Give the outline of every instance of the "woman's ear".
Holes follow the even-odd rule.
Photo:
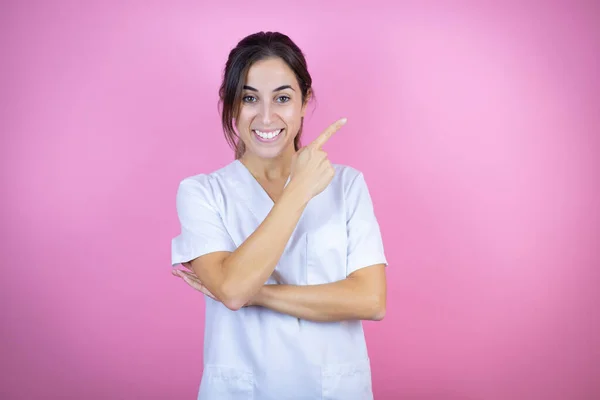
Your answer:
[[[310,100],[312,99],[312,89],[309,89],[307,92],[302,108],[301,116],[304,117],[306,112],[306,109]]]

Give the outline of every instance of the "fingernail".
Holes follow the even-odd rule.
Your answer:
[[[341,123],[344,124],[347,122],[347,118],[342,118]]]

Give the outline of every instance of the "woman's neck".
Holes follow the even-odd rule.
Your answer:
[[[291,164],[293,153],[289,154],[285,153],[273,158],[262,158],[252,154],[246,153],[240,158],[240,162],[248,169],[255,178],[270,181],[287,180],[290,174]]]

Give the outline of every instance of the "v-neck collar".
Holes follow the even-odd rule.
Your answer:
[[[260,219],[260,221],[264,220],[275,204],[267,192],[263,187],[242,162],[238,158],[233,162],[238,171],[235,175],[237,181],[234,185],[239,197],[244,201],[256,217]],[[290,181],[291,175],[287,180],[284,187],[285,188]]]

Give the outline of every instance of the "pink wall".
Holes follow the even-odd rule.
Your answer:
[[[332,161],[363,169],[372,192],[389,257],[389,307],[383,323],[365,323],[372,360],[376,399],[463,400],[600,399],[599,294],[600,94],[600,8],[583,2],[521,5],[507,3],[383,2],[371,9],[334,2],[271,2],[257,1],[219,6],[190,2],[65,2],[35,1],[0,4],[0,159],[2,163],[1,251],[4,274],[0,282],[0,399],[195,399],[202,366],[203,298],[169,273],[170,240],[179,230],[174,205],[177,183],[185,176],[214,169],[232,160],[220,131],[216,102],[220,75],[228,51],[242,36],[260,30],[285,31],[305,50],[319,100],[307,122],[308,140],[341,115],[350,118],[346,127],[327,145]]]

